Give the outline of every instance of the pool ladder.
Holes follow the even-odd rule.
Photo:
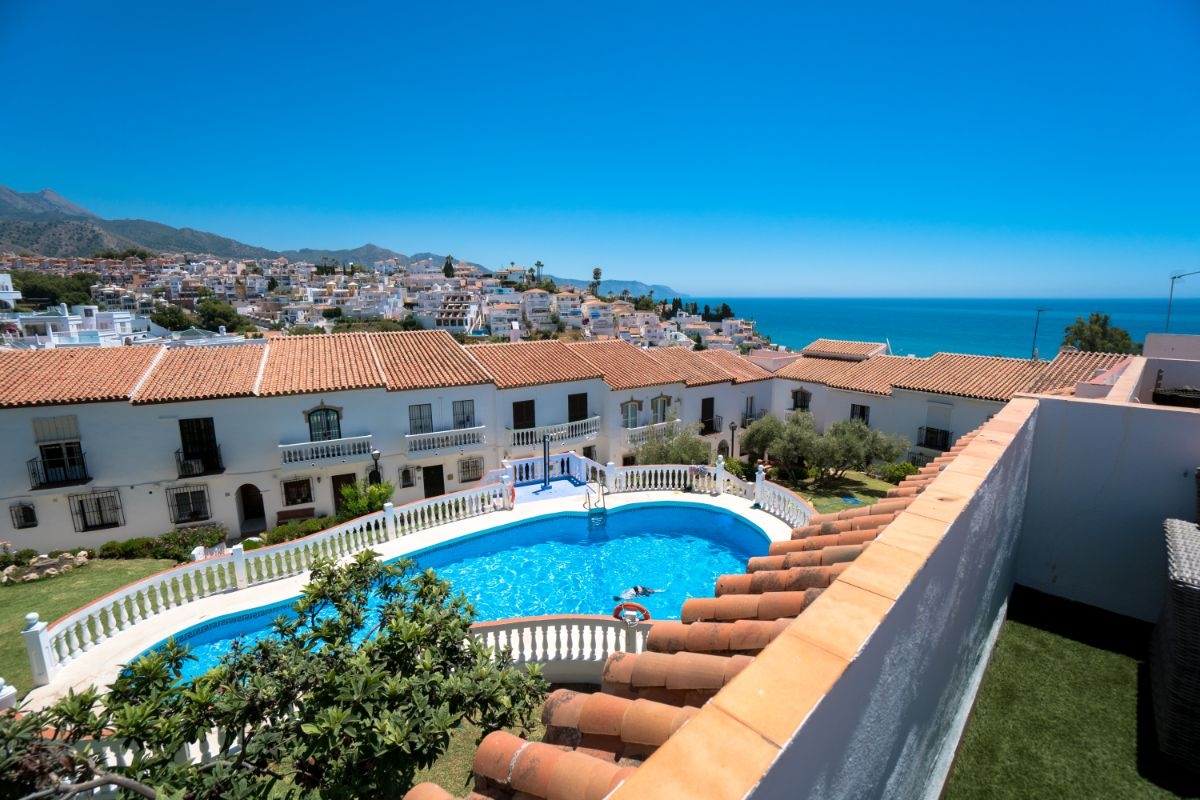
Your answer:
[[[594,499],[590,484],[589,483],[584,505],[588,513],[589,525],[593,528],[599,528],[604,527],[606,520],[606,505],[604,485],[597,481],[596,486],[596,495]]]

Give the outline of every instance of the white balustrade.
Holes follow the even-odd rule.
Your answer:
[[[371,458],[372,438],[369,434],[364,436],[350,437],[320,441],[313,441],[279,445],[281,464],[285,466],[303,466],[334,461],[367,460]]]
[[[475,427],[406,435],[405,440],[408,453],[421,453],[434,452],[442,450],[462,450],[475,449],[486,445],[486,426]]]
[[[813,507],[805,499],[785,488],[765,480],[760,466],[754,494],[755,503],[763,510],[783,520],[794,529],[808,524],[814,512]]]
[[[551,441],[559,443],[574,441],[592,440],[598,436],[600,416],[593,416],[583,420],[523,429],[510,429],[510,446],[518,448],[526,448],[540,446],[544,437],[548,436]]]
[[[472,635],[483,640],[488,647],[496,649],[509,648],[516,665],[540,664],[547,679],[558,683],[566,679],[598,681],[606,659],[614,652],[642,653],[652,623],[641,623],[631,626],[620,620],[601,615],[556,615],[521,618],[475,624],[471,629]]]
[[[638,427],[624,429],[625,447],[630,448],[635,448],[644,444],[649,439],[652,432],[662,431],[668,433],[673,432],[678,424],[678,420],[671,420]]]
[[[684,491],[717,492],[717,487],[714,467],[691,465],[645,465],[616,468],[612,490],[616,492],[649,491]]]

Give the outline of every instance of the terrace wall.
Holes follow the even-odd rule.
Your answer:
[[[976,676],[989,655],[992,633],[1013,583],[1014,563],[1036,426],[1043,425],[1034,401],[1018,400],[997,416],[914,504],[883,533],[873,549],[885,545],[891,564],[910,564],[911,577],[874,573],[870,563],[856,564],[839,580],[893,602],[854,653],[841,675],[810,712],[749,795],[753,797],[897,797],[936,796],[958,738],[962,709],[972,703]],[[839,612],[851,631],[858,623],[847,609],[830,605],[824,621],[814,614],[825,600],[824,596],[792,627],[821,645],[821,629],[836,626]],[[895,549],[926,555],[909,561],[895,557]]]
[[[1196,410],[1067,398],[1041,397],[1024,523],[1017,562],[1016,581],[1041,591],[1147,621],[1156,619],[1161,606],[1166,572],[1166,556],[1161,522],[1166,518],[1194,519],[1197,515],[1195,474],[1200,462],[1200,411]]]

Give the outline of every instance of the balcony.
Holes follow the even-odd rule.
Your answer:
[[[178,478],[193,477],[224,473],[224,468],[219,445],[213,445],[213,447],[198,451],[189,451],[186,456],[182,448],[175,451]]]
[[[753,422],[762,418],[767,414],[766,410],[758,410],[760,411],[749,413],[743,413],[741,420],[741,427],[744,429],[749,427]]]
[[[317,466],[355,461],[367,461],[371,459],[372,439],[371,434],[362,436],[278,445],[282,466],[296,469],[308,466]]]
[[[920,427],[918,431],[917,446],[942,452],[948,451],[954,438],[953,432],[942,429],[927,427]]]
[[[679,422],[673,420],[623,430],[624,445],[626,449],[634,449],[646,443],[652,431],[662,431],[672,433]]]
[[[719,435],[723,432],[723,419],[721,415],[715,415],[710,418],[700,420],[700,435],[705,436],[714,434]]]
[[[582,420],[523,429],[509,429],[510,437],[510,446],[516,448],[532,448],[540,445],[544,437],[548,436],[551,442],[558,444],[594,440],[598,434],[600,416],[593,416]]]
[[[38,458],[31,459],[26,463],[32,490],[86,484],[92,480],[86,465],[86,453],[80,452],[78,464],[58,459],[50,460]]]
[[[405,436],[407,451],[410,454],[438,453],[444,450],[473,450],[486,446],[486,426],[470,427],[425,433],[411,434]]]

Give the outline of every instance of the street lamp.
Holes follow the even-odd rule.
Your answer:
[[[1037,315],[1035,319],[1035,326],[1033,336],[1033,342],[1031,358],[1035,361],[1038,359],[1038,352],[1036,343],[1037,339],[1038,328],[1040,323],[1040,318],[1041,314],[1049,309],[1040,306],[1037,310]]]
[[[730,456],[731,458],[735,457],[736,441],[735,435],[738,425],[736,421],[731,421],[729,424],[729,428],[731,436],[730,443]]]
[[[1165,332],[1169,333],[1170,324],[1173,300],[1173,293],[1175,282],[1185,277],[1200,274],[1200,270],[1190,272],[1175,274],[1170,277],[1170,287],[1167,317],[1166,321]]]
[[[381,475],[379,467],[381,452],[377,449],[373,449],[370,453],[374,463],[374,467],[370,472],[368,478],[369,485],[377,485],[381,483]]]

